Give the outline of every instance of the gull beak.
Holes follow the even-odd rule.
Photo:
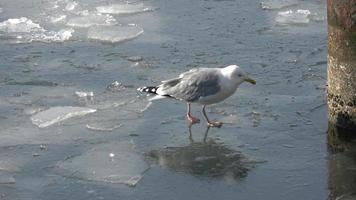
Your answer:
[[[254,85],[256,84],[256,81],[255,80],[250,78],[246,78],[245,81],[250,83]]]

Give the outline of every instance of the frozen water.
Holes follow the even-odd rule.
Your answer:
[[[88,92],[76,91],[75,93],[78,97],[82,98],[87,97],[93,97],[94,95],[94,93],[92,92]]]
[[[116,92],[121,91],[125,89],[125,86],[121,83],[117,81],[115,81],[113,82],[106,87],[107,89],[108,90],[114,92]]]
[[[325,13],[325,1],[318,0],[308,1],[297,0],[299,5],[273,10],[262,10],[256,3],[218,0],[204,1],[134,1],[148,6],[161,7],[160,11],[128,15],[111,15],[124,26],[137,23],[145,32],[133,41],[117,45],[105,45],[88,39],[88,29],[113,28],[109,26],[93,26],[86,28],[67,26],[67,21],[97,14],[97,7],[118,4],[124,0],[14,0],[0,2],[3,11],[0,15],[0,22],[26,17],[30,32],[9,32],[4,29],[0,31],[1,54],[0,83],[0,157],[9,164],[0,164],[16,181],[15,185],[0,185],[0,200],[4,193],[6,199],[86,199],[213,199],[218,196],[226,200],[235,195],[245,199],[284,199],[289,195],[291,200],[304,199],[326,199],[330,191],[328,176],[333,177],[335,173],[329,170],[325,133],[327,120],[325,106],[309,114],[309,109],[324,102],[325,98],[315,99],[317,95],[324,97],[324,90],[315,90],[314,86],[325,85],[325,80],[302,80],[310,67],[316,75],[326,75],[325,64],[310,66],[326,59],[326,21],[319,23],[314,22],[313,13]],[[145,96],[138,93],[135,88],[143,85],[159,83],[163,76],[169,78],[193,67],[213,67],[237,61],[242,65],[253,64],[247,70],[262,83],[256,86],[242,85],[237,94],[221,104],[208,108],[210,118],[224,121],[224,129],[211,129],[206,142],[215,141],[216,145],[191,145],[185,117],[184,103],[171,100],[156,102],[144,112],[147,101]],[[72,118],[44,128],[39,128],[31,122],[31,117],[59,105],[66,105],[97,109],[97,112],[76,118]],[[275,26],[278,12],[290,10],[308,9],[310,22],[308,26]],[[139,152],[148,152],[156,149],[157,163],[161,164],[147,173],[141,173],[147,168],[138,152],[118,148],[116,144],[133,139]],[[14,41],[26,42],[44,39],[38,36],[51,36],[63,29],[73,30],[70,42],[56,43],[42,43],[8,44]],[[205,122],[193,127],[192,139],[199,140],[205,137]],[[264,159],[268,162],[248,172],[250,166],[244,161],[244,156],[256,160]],[[110,181],[135,183],[144,175],[136,189],[128,189],[126,185],[111,184]],[[245,181],[233,185],[224,181],[224,177],[233,177],[234,173]],[[95,92],[94,98],[78,98],[76,92]],[[130,165],[120,160],[121,155],[134,154],[138,159],[130,157]],[[204,120],[198,107],[193,107],[195,115]],[[77,5],[71,10],[65,10],[68,4],[75,1]],[[256,30],[264,28],[268,34],[259,36]],[[297,63],[284,62],[291,59],[298,59]],[[45,30],[31,29],[31,24]],[[238,154],[223,152],[227,148]],[[206,176],[219,176],[217,180]],[[130,176],[121,178],[117,174]],[[338,186],[349,186],[339,182]],[[300,111],[303,117],[295,112]],[[267,180],[272,184],[264,184]]]
[[[54,124],[65,120],[73,117],[86,115],[87,114],[92,113],[96,111],[95,109],[80,107],[75,107],[68,106],[64,107],[53,107],[46,110],[38,113],[32,116],[31,119],[32,123],[36,125],[41,128],[47,127]]]
[[[135,39],[136,38],[143,33],[143,29],[139,27],[129,26],[125,27],[121,26],[108,27],[102,26],[94,26],[96,27],[91,27],[88,31],[88,38],[91,39],[108,42],[114,43],[123,42],[129,40]]]
[[[19,18],[9,19],[0,23],[0,31],[11,33],[18,32],[28,32],[26,33],[33,32],[41,32],[46,31],[38,24],[33,22],[32,20],[25,17],[23,17]]]
[[[170,168],[178,172],[183,172],[198,176],[219,177],[231,174],[234,179],[239,179],[246,176],[250,167],[252,167],[252,162],[248,162],[244,155],[215,142],[210,141],[208,142],[194,142],[188,146],[178,147],[170,147],[151,151],[147,153],[147,157],[154,160],[161,166]]]
[[[94,181],[101,181],[105,182],[126,184],[130,186],[135,186],[139,182],[143,175],[143,174],[149,167],[140,154],[136,152],[133,144],[127,141],[118,142],[98,145],[83,154],[64,161],[57,164],[58,168],[66,173],[71,174],[76,178]]]
[[[153,8],[147,7],[143,4],[141,3],[139,4],[116,4],[105,6],[100,6],[96,8],[99,13],[120,14],[135,14],[144,12],[153,11]]]
[[[89,14],[91,15],[82,16],[73,18],[68,20],[67,24],[68,26],[79,27],[88,27],[96,25],[112,25],[116,24],[116,20],[111,16],[109,15],[105,15]]]
[[[50,22],[54,23],[58,23],[63,21],[68,17],[65,15],[57,15],[55,16],[51,16],[50,18]]]
[[[271,10],[276,10],[281,9],[298,5],[298,1],[296,0],[269,0],[261,2],[261,7],[262,9]]]
[[[121,127],[122,127],[122,124],[110,124],[99,123],[95,124],[87,124],[86,127],[90,130],[98,131],[109,132]]]
[[[278,12],[278,14],[276,18],[275,19],[278,24],[285,25],[292,24],[290,25],[297,24],[306,24],[310,22],[310,20],[309,15],[311,14],[309,10],[297,10],[295,11],[291,10],[287,10],[289,11]]]
[[[62,42],[68,40],[72,37],[72,33],[74,32],[74,29],[63,29],[57,32],[55,31],[51,31],[40,34],[34,35],[32,39],[29,41],[33,40],[31,41],[51,42]]]
[[[73,10],[77,7],[78,3],[74,1],[68,1],[68,2],[64,10],[68,11],[72,11]]]
[[[139,62],[143,60],[142,56],[131,56],[127,58],[128,61],[135,62]]]
[[[12,37],[19,43],[24,42],[30,42],[34,41],[49,42],[53,41],[56,42],[61,42],[67,40],[72,37],[73,29],[63,29],[57,32],[55,31],[48,31],[46,30],[38,24],[33,22],[32,20],[25,17],[20,17],[22,18],[17,18],[9,19],[0,23],[0,35],[4,34],[5,35]]]

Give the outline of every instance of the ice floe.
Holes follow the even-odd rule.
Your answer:
[[[108,123],[104,124],[105,123],[88,124],[86,126],[87,129],[95,131],[108,132],[112,131],[123,126],[122,124],[113,123],[112,121],[112,123]]]
[[[88,29],[88,38],[90,39],[102,41],[106,42],[115,43],[122,42],[134,39],[141,35],[144,32],[142,28],[134,26],[112,26],[108,27],[104,26],[95,26]]]
[[[105,88],[108,90],[114,92],[122,91],[123,90],[127,88],[120,82],[116,81],[115,81],[111,83]]]
[[[141,3],[137,4],[129,4],[125,3],[123,4],[116,4],[105,6],[100,6],[96,7],[96,9],[99,13],[118,14],[135,14],[144,12],[153,11],[154,9],[150,7],[148,7]]]
[[[118,23],[116,21],[112,16],[108,15],[104,15],[92,14],[88,14],[90,15],[81,16],[72,18],[68,20],[67,24],[68,26],[77,27],[88,27],[96,25],[114,25]]]
[[[32,20],[25,17],[20,17],[22,18],[14,18],[6,20],[7,21],[0,22],[0,31],[11,33],[18,32],[33,32],[42,31],[40,32],[46,31],[38,24],[33,22]]]
[[[79,4],[75,1],[68,1],[64,9],[64,10],[69,11],[71,11],[75,9],[78,5]]]
[[[67,17],[66,15],[55,15],[57,16],[52,16],[48,19],[50,19],[50,22],[55,23],[63,22]]]
[[[38,113],[32,116],[31,119],[32,123],[36,125],[41,128],[47,127],[73,117],[83,116],[87,114],[95,112],[97,110],[89,108],[82,107],[62,106],[64,107],[58,106],[60,107],[53,107],[46,110]]]
[[[75,178],[93,181],[100,181],[105,182],[126,184],[130,186],[135,186],[143,176],[144,172],[149,169],[148,165],[143,159],[141,155],[137,153],[132,143],[125,141],[119,142],[98,145],[81,155],[68,159],[57,164],[58,168],[62,173],[70,175]]]
[[[308,10],[297,10],[295,11],[291,10],[287,10],[289,11],[278,12],[278,13],[275,19],[276,22],[281,25],[291,25],[306,24],[310,22],[309,14],[310,16],[311,12]]]
[[[32,20],[25,17],[20,17],[22,18],[17,18],[9,19],[0,23],[0,35],[5,35],[15,39],[19,43],[36,41],[45,42],[61,42],[67,40],[72,37],[73,29],[62,29],[58,31],[47,31],[37,23],[34,23]]]
[[[94,93],[92,91],[90,92],[76,91],[75,94],[80,98],[89,97],[93,97],[94,95]]]

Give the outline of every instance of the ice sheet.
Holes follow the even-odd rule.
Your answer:
[[[129,40],[135,39],[136,38],[144,32],[142,28],[133,26],[126,26],[128,27],[122,26],[107,27],[105,26],[94,26],[96,27],[91,27],[88,31],[88,38],[91,39],[96,40],[113,43],[123,42]]]
[[[143,173],[150,168],[149,167],[140,154],[136,152],[133,144],[127,141],[120,142],[116,142],[108,144],[101,144],[89,150],[83,154],[61,162],[57,164],[58,167],[62,173],[69,174],[77,178],[87,180],[126,184],[130,186],[135,186],[143,176]]]
[[[46,110],[38,113],[32,116],[31,119],[32,123],[36,125],[41,128],[47,127],[73,117],[83,116],[87,114],[95,112],[97,110],[89,108],[81,107],[63,106],[65,107],[53,107]]]
[[[106,6],[102,6],[96,7],[96,9],[99,13],[118,14],[135,14],[144,12],[153,11],[153,8],[147,7],[143,4],[142,3],[138,4],[115,4]]]
[[[96,25],[112,25],[117,24],[116,20],[111,16],[109,15],[105,15],[89,14],[91,15],[82,16],[73,18],[68,20],[67,24],[68,26],[79,27],[88,27]]]

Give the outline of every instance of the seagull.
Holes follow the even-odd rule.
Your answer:
[[[160,85],[156,86],[148,86],[137,88],[138,91],[156,95],[151,100],[166,98],[171,98],[187,102],[187,118],[190,124],[200,123],[199,119],[191,114],[191,103],[194,103],[202,105],[202,112],[206,120],[208,127],[221,127],[223,122],[213,121],[209,120],[205,110],[206,106],[209,105],[218,103],[224,100],[233,94],[237,89],[240,84],[246,81],[252,84],[256,84],[256,81],[252,79],[237,65],[230,65],[223,68],[198,68],[192,69],[179,75],[179,77],[162,81]]]

